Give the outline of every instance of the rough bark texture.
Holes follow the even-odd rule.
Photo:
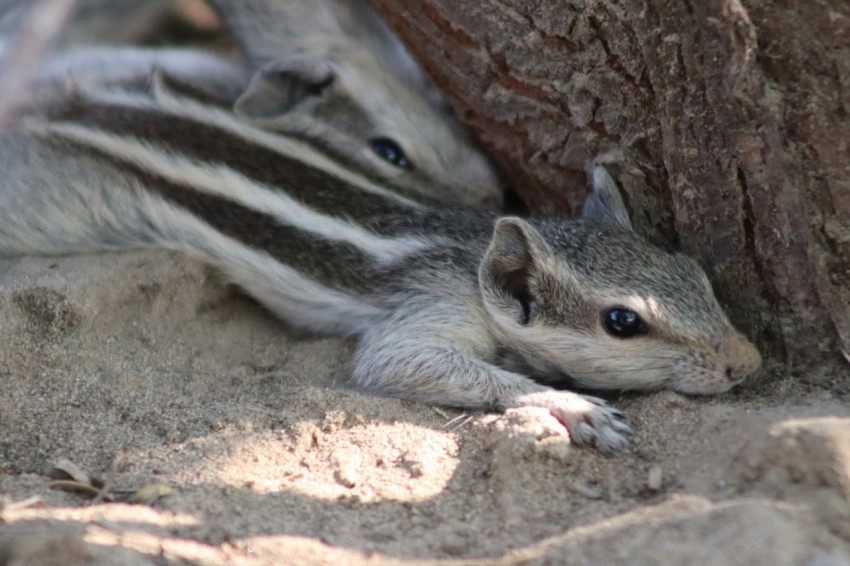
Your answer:
[[[584,1],[574,0],[372,0],[503,168],[507,180],[536,212],[565,213],[578,209],[586,191],[583,171],[588,161],[601,158],[623,164],[623,184],[639,228],[654,238],[669,241],[703,262],[735,323],[753,337],[772,361],[786,362],[805,379],[834,383],[847,373],[839,352],[850,350],[850,5],[844,0],[705,0]]]

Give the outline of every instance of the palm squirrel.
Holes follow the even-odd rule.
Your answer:
[[[573,441],[609,453],[626,448],[631,430],[620,412],[600,399],[553,388],[570,384],[605,390],[652,390],[666,388],[685,393],[704,394],[725,392],[760,367],[760,354],[733,326],[715,299],[705,272],[690,258],[656,249],[635,234],[614,180],[602,165],[592,168],[592,191],[580,218],[506,218],[488,210],[407,197],[353,167],[347,167],[307,142],[247,125],[240,114],[172,90],[161,73],[154,73],[151,89],[94,88],[38,102],[0,139],[0,255],[43,254],[153,247],[180,250],[211,263],[286,322],[311,331],[353,337],[357,342],[352,379],[367,391],[449,406],[498,410],[527,406],[545,408],[568,429]]]
[[[188,48],[117,47],[98,43],[115,39],[106,28],[99,37],[97,28],[113,22],[116,29],[127,29],[127,23],[164,9],[170,4],[161,0],[84,0],[81,13],[70,25],[81,28],[42,72],[40,89],[44,91],[50,82],[61,88],[64,82],[111,84],[148,81],[156,68],[162,69],[175,90],[181,88],[232,109],[243,121],[258,128],[307,141],[331,159],[403,194],[498,209],[502,202],[502,187],[492,166],[476,146],[443,99],[365,0],[209,0],[242,51],[238,61]],[[32,5],[18,6],[18,13]]]

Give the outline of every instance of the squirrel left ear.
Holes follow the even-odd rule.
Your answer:
[[[633,231],[629,214],[621,195],[617,183],[605,167],[601,165],[594,165],[592,171],[592,182],[593,192],[587,199],[583,208],[583,217],[618,226],[626,230]]]
[[[328,60],[317,57],[298,56],[269,63],[253,76],[246,90],[235,103],[234,110],[239,115],[256,119],[272,119],[282,115],[306,100],[320,97],[335,78],[335,71]]]
[[[500,304],[513,312],[513,318],[523,324],[527,324],[533,311],[536,300],[534,295],[535,281],[540,274],[547,257],[552,254],[548,246],[534,227],[524,220],[514,217],[506,217],[498,220],[488,249],[479,269],[479,281],[485,303],[492,305]]]

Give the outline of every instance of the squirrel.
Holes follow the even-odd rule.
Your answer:
[[[543,407],[566,427],[574,443],[611,453],[626,449],[632,431],[620,411],[598,398],[555,388],[574,386],[603,390],[673,390],[694,395],[726,392],[760,367],[759,351],[728,321],[704,272],[693,259],[656,248],[636,235],[615,181],[604,165],[592,166],[592,191],[579,218],[519,218],[468,206],[411,199],[344,167],[300,142],[246,127],[239,115],[154,85],[154,93],[119,90],[89,91],[31,109],[0,141],[0,256],[65,253],[150,247],[180,250],[210,263],[289,324],[315,332],[346,336],[358,341],[351,368],[354,382],[369,392],[454,407],[497,410],[525,407]]]
[[[63,51],[43,69],[41,84],[68,82],[116,84],[122,81],[146,81],[158,67],[174,89],[184,88],[230,108],[250,126],[305,140],[351,170],[356,170],[402,194],[496,209],[503,205],[503,188],[492,165],[474,144],[469,133],[452,114],[450,108],[365,0],[213,0],[209,1],[242,50],[240,61],[190,48],[121,47],[96,45]],[[149,0],[126,2],[91,0],[83,3],[83,14],[71,24],[95,33],[82,17],[95,18],[100,25],[111,19],[127,20],[168,6],[168,2]],[[83,44],[82,37],[66,47]]]

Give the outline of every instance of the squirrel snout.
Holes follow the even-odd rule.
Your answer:
[[[733,331],[732,335],[730,336],[722,347],[721,352],[726,361],[726,376],[729,381],[737,382],[755,373],[761,367],[761,355],[755,347],[744,335],[737,331]]]

